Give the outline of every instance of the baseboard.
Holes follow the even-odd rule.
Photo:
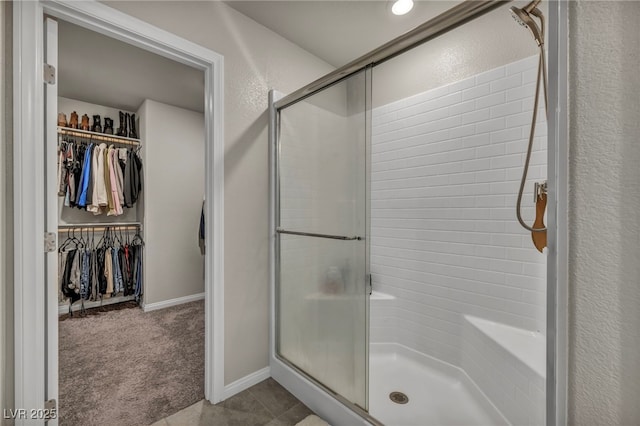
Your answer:
[[[224,391],[224,399],[229,398],[270,377],[270,368],[268,366],[264,368],[254,372],[225,386]]]
[[[152,303],[143,303],[142,306],[144,312],[148,312],[182,304],[205,299],[205,292],[196,294],[163,301]]]

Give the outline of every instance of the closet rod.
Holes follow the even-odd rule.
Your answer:
[[[57,232],[67,233],[71,232],[100,231],[104,231],[112,228],[116,231],[137,231],[141,229],[140,225],[117,226],[111,225],[98,225],[100,226],[81,227],[77,226],[73,227],[59,227]]]
[[[59,224],[58,226],[59,228],[74,227],[98,227],[121,226],[137,226],[141,227],[142,226],[141,222],[103,222],[101,223],[77,223],[73,224],[69,223],[65,224]]]
[[[136,139],[112,135],[108,135],[94,132],[87,131],[79,129],[74,129],[58,127],[58,133],[63,135],[74,136],[88,139],[97,140],[116,143],[122,144],[140,146],[140,141]]]

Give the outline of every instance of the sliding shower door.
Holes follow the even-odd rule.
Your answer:
[[[367,181],[367,74],[363,71],[279,111],[277,224],[276,331],[276,345],[278,356],[348,402],[367,410],[368,318]]]

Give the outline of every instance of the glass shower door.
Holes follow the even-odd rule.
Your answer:
[[[366,410],[368,385],[368,315],[367,208],[366,150],[367,142],[367,77],[363,71],[301,101],[280,110],[279,121],[278,190],[276,306],[276,349],[280,357],[344,399]]]

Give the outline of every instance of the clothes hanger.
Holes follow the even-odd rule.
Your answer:
[[[107,228],[106,226],[100,239],[96,245],[96,249],[99,249],[104,247],[108,230],[108,226]]]
[[[106,229],[105,245],[104,243],[105,248],[110,248],[111,246],[111,229],[112,228],[108,227]]]
[[[77,238],[75,236],[75,227],[72,227],[70,233],[71,235],[70,240],[70,244],[74,244],[76,246],[73,248],[77,248],[78,242]]]
[[[65,250],[71,242],[71,238],[69,234],[70,233],[67,233],[67,237],[59,247],[58,251],[59,253]]]
[[[80,235],[80,239],[76,238],[77,242],[77,246],[79,249],[83,249],[85,245],[84,238],[83,240],[82,228],[79,228],[78,231]]]
[[[140,234],[140,230],[139,227],[136,231],[136,234],[135,234],[131,244],[134,245],[139,245],[144,246],[145,244]]]
[[[79,241],[80,241],[82,249],[83,248],[85,248],[88,241],[85,241],[84,236],[83,228],[80,228],[79,233],[80,231],[80,237]]]
[[[117,227],[116,229],[117,233],[115,232],[114,232],[116,240],[120,247],[124,246],[123,245],[122,240],[122,227]]]

